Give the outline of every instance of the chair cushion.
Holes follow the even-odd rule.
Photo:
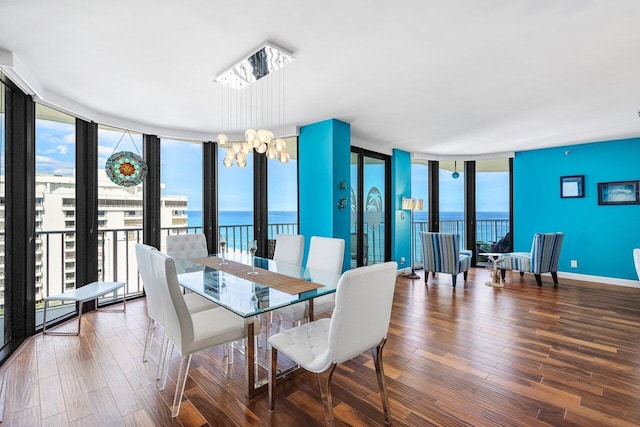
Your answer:
[[[307,303],[301,302],[276,309],[275,313],[292,322],[300,321],[308,317]],[[314,316],[318,314],[333,310],[335,303],[335,294],[329,294],[318,297],[314,299]]]
[[[182,344],[185,346],[183,355],[193,353],[201,350],[241,339],[246,336],[246,328],[244,318],[243,318],[224,308],[220,307],[191,314],[193,325],[193,342]]]
[[[306,311],[306,303],[295,303],[297,304],[292,304],[284,307],[278,308],[273,312],[288,320],[294,322],[304,319]]]
[[[192,292],[184,295],[184,299],[188,309],[191,314],[195,313],[210,309],[219,307],[219,305],[197,294]]]
[[[471,262],[472,258],[470,255],[464,254],[461,253],[459,259],[459,269],[458,269],[460,272],[464,272],[469,270],[471,266]]]
[[[303,368],[312,372],[322,372],[327,368],[328,352],[328,336],[331,319],[319,319],[319,320],[301,325],[301,326],[284,331],[272,336],[268,339],[268,343],[284,355],[298,362]]]
[[[531,272],[531,254],[527,252],[515,252],[509,253],[504,255],[503,261],[498,264],[500,269],[514,270],[526,272]]]

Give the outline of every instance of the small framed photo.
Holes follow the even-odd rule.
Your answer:
[[[584,197],[584,175],[578,175],[574,176],[564,176],[560,178],[560,184],[561,198],[579,198]]]
[[[640,181],[622,181],[616,182],[598,183],[598,205],[615,205],[636,204],[640,204]]]

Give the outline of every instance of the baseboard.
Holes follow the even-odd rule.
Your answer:
[[[576,273],[562,272],[558,271],[558,277],[573,280],[593,282],[627,287],[640,288],[640,281],[634,280],[615,278],[600,276],[580,274]]]
[[[640,281],[635,280],[607,277],[566,272],[562,272],[558,271],[558,277],[573,280],[591,282],[627,287],[640,288]],[[397,270],[397,275],[400,276],[406,273],[411,273],[411,267],[407,267]]]

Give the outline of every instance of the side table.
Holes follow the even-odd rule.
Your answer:
[[[492,280],[485,283],[486,286],[490,286],[498,288],[503,288],[504,286],[501,281],[498,266],[499,263],[503,262],[504,258],[503,259],[504,253],[480,253],[479,256],[484,256],[488,258],[492,263],[492,267],[488,268]]]

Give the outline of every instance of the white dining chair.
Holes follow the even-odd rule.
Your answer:
[[[278,234],[276,237],[276,243],[273,260],[276,261],[294,265],[302,265],[302,263],[304,252],[304,235],[284,234]]]
[[[163,314],[162,305],[154,274],[151,265],[151,252],[158,250],[148,245],[139,243],[135,245],[136,259],[140,276],[145,290],[147,311],[149,319],[148,327],[142,359],[143,363],[147,361],[150,344],[157,326],[163,327]],[[189,293],[183,295],[184,300],[189,312],[194,313],[218,307],[218,305],[195,293]],[[163,358],[166,340],[163,335],[162,349],[159,360],[158,379],[162,368]]]
[[[173,345],[167,347],[165,359],[170,360],[174,347],[182,357],[177,379],[172,409],[172,417],[177,417],[189,369],[192,354],[205,349],[245,338],[247,329],[245,319],[222,307],[215,308],[195,313],[190,313],[180,290],[174,260],[167,255],[154,250],[151,254],[151,264],[160,292],[160,298],[162,302],[165,333],[168,339]],[[164,366],[163,383],[167,380],[168,362]]]
[[[312,236],[310,242],[309,254],[307,259],[306,268],[310,270],[321,270],[339,275],[342,271],[345,243],[344,239]],[[279,316],[299,325],[301,321],[309,316],[308,303],[297,303],[274,310]],[[328,294],[314,299],[314,315],[323,313],[334,309],[334,294]]]
[[[640,248],[635,248],[633,251],[633,255],[635,266],[636,271],[639,281],[640,279]]]
[[[331,379],[337,365],[353,358],[365,351],[371,349],[375,366],[386,424],[390,424],[390,414],[383,367],[382,351],[387,338],[393,300],[397,270],[397,265],[394,261],[350,270],[343,274],[337,286],[334,311],[330,319],[326,318],[307,323],[272,336],[268,340],[270,347],[269,392],[269,408],[272,412],[275,408],[278,352],[307,370],[318,374],[326,425],[334,425],[331,389]]]
[[[166,253],[174,259],[178,273],[183,272],[187,266],[192,266],[191,260],[198,258],[203,258],[208,256],[206,236],[201,233],[193,233],[189,234],[182,234],[168,235],[166,239]]]

